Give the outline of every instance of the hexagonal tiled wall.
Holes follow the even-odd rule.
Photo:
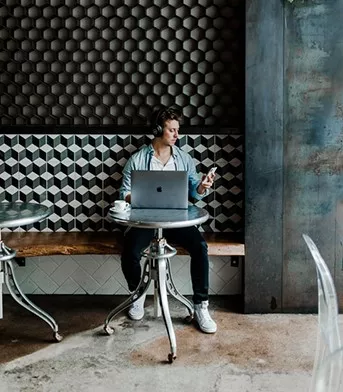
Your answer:
[[[244,113],[244,0],[193,0],[169,2],[164,0],[158,2],[146,1],[141,4],[137,1],[120,0],[111,2],[96,0],[65,1],[53,0],[10,1],[0,2],[0,73],[0,125],[146,125],[152,107],[162,104],[168,106],[175,104],[183,108],[186,124],[191,125],[215,125],[235,127],[242,124]],[[81,169],[86,170],[82,155],[76,163],[74,182]],[[82,189],[78,187],[76,200],[82,203],[85,196]],[[96,172],[99,166],[95,156],[91,168]],[[50,164],[55,171],[59,171],[52,156]],[[77,155],[78,151],[69,150],[70,155]],[[43,148],[44,154],[53,154]]]
[[[150,142],[151,136],[143,135],[91,135],[78,134],[74,135],[0,135],[0,201],[12,201],[39,202],[52,208],[54,213],[47,219],[32,226],[23,228],[24,230],[53,231],[106,231],[116,229],[106,218],[108,208],[118,196],[118,190],[121,184],[122,170],[127,160],[139,147]],[[227,231],[238,232],[243,231],[243,151],[243,137],[239,135],[181,135],[179,141],[180,147],[192,156],[199,172],[206,173],[214,164],[218,166],[216,181],[209,195],[196,204],[200,207],[204,207],[210,212],[210,218],[201,228],[205,231]]]

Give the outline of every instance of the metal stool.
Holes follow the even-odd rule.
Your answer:
[[[54,339],[58,342],[64,338],[58,332],[58,326],[54,319],[48,314],[41,309],[27,298],[20,288],[16,280],[12,260],[16,255],[16,251],[12,249],[5,245],[1,238],[1,229],[0,232],[0,300],[0,319],[3,318],[2,283],[5,283],[11,295],[17,303],[36,315],[45,321],[52,328],[53,332]]]
[[[146,293],[152,280],[154,280],[154,310],[156,318],[162,314],[166,326],[169,339],[171,352],[168,356],[168,360],[171,364],[176,358],[177,354],[176,339],[170,315],[167,294],[167,292],[187,307],[189,315],[186,319],[187,322],[191,322],[194,315],[194,309],[193,304],[178,291],[174,283],[171,272],[170,263],[170,258],[177,254],[176,248],[171,247],[163,236],[161,227],[155,230],[155,235],[148,248],[140,252],[146,259],[143,269],[143,273],[139,284],[135,292],[126,300],[109,313],[105,321],[104,328],[105,332],[109,335],[113,334],[114,329],[108,325],[116,315],[127,308],[133,303]]]

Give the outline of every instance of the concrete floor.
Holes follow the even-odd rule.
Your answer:
[[[111,336],[104,335],[101,322],[98,327],[66,336],[62,342],[48,345],[44,348],[0,365],[0,392],[25,392],[90,391],[94,392],[111,391],[121,392],[142,391],[174,391],[253,392],[258,391],[271,392],[304,392],[309,388],[316,341],[317,319],[316,315],[288,315],[280,314],[258,315],[246,315],[230,311],[214,297],[211,301],[211,311],[218,324],[218,332],[213,335],[207,335],[200,332],[194,324],[184,324],[184,318],[187,314],[185,308],[174,301],[170,304],[178,347],[178,357],[173,364],[167,363],[169,345],[163,320],[153,318],[153,308],[151,300],[147,304],[146,315],[142,321],[132,322],[123,314],[112,322],[116,332]]]

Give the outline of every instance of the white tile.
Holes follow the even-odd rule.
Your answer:
[[[30,294],[40,292],[62,294],[112,294],[123,295],[128,293],[127,284],[122,272],[120,262],[120,255],[90,255],[80,256],[58,255],[59,256],[27,258],[25,267],[20,267],[14,263],[15,272],[18,283],[24,287],[24,292]],[[230,257],[211,256],[210,261],[210,294],[229,295],[242,293],[242,264],[241,259],[239,267],[231,267]],[[190,257],[181,255],[171,258],[171,270],[175,285],[183,295],[193,295],[190,273]],[[153,294],[153,280],[147,293]],[[4,293],[8,292],[4,284]],[[145,262],[142,258],[142,267]]]
[[[111,276],[117,273],[121,267],[117,260],[109,259],[107,261],[96,270],[92,276],[93,276],[100,285],[103,285],[109,278]]]
[[[121,256],[119,255],[109,255],[108,258],[108,260],[112,260],[120,265],[121,261]]]
[[[226,283],[230,282],[233,277],[237,275],[237,273],[241,273],[242,269],[242,262],[240,261],[238,267],[235,267],[231,266],[231,262],[226,263],[217,273]]]
[[[178,272],[174,274],[175,273],[172,274],[174,282],[177,288],[182,287],[188,282],[191,280],[189,265],[184,265]]]
[[[51,256],[51,257],[56,264],[60,265],[67,261],[69,261],[73,259],[68,255],[54,255],[56,256]],[[45,258],[45,256],[40,258],[41,259]]]
[[[93,260],[101,265],[105,263],[108,260],[114,258],[117,260],[119,258],[115,258],[115,256],[111,255],[100,255],[94,254],[96,255],[91,255],[91,256]],[[94,216],[97,214],[92,215]],[[100,216],[98,215],[97,215],[98,217]]]
[[[122,291],[124,295],[129,293],[129,291],[122,286],[112,275],[95,293],[95,294],[104,295],[113,295],[117,293],[118,291]]]
[[[46,294],[45,292],[38,287],[36,287],[38,288],[34,290],[33,294],[38,295],[42,295]]]
[[[210,269],[211,269],[216,273],[228,263],[229,263],[230,259],[230,257],[229,256],[225,257],[215,256],[211,256],[209,257],[210,265]]]
[[[129,291],[123,287],[121,285],[120,287],[116,293],[114,294],[119,295],[125,295],[129,293]]]
[[[68,277],[55,292],[55,294],[67,294],[71,295],[76,293],[76,291],[80,288],[78,284],[72,279],[69,277]]]
[[[38,256],[39,257],[33,257],[25,258],[25,267],[31,266],[35,266],[35,267],[39,266],[40,262],[46,257],[42,257]],[[16,267],[20,267],[21,268],[17,263],[15,263]]]
[[[37,269],[36,265],[32,264],[28,263],[30,264],[25,264],[27,265],[23,267],[17,266],[15,266],[14,271],[15,277],[18,284],[20,284],[27,279],[28,279],[31,274]]]
[[[58,285],[62,285],[68,278],[70,276],[76,271],[79,266],[73,259],[73,258],[69,257],[69,259],[63,261],[63,262],[54,272],[51,276],[51,277]]]
[[[100,287],[99,283],[90,275],[84,270],[83,269],[79,267],[71,276],[80,287],[81,288],[88,294],[94,294]]]
[[[78,288],[74,293],[74,295],[83,295],[88,294],[86,291],[81,288]]]
[[[178,256],[176,255],[170,259],[170,264],[172,272],[173,273],[177,274],[178,271],[186,265],[190,263],[190,257],[188,256]]]
[[[182,295],[193,295],[193,290],[191,280],[187,280],[181,287],[175,286]]]
[[[21,290],[26,294],[31,294],[37,289],[37,285],[29,278],[25,280],[20,284],[20,286]]]
[[[58,264],[50,257],[43,257],[39,264],[39,268],[43,270],[46,274],[50,275],[58,268]]]
[[[42,290],[47,294],[51,294],[55,292],[58,288],[58,285],[42,270],[37,268],[30,276],[30,279]]]
[[[99,261],[93,258],[93,255],[73,255],[75,256],[71,256],[76,263],[84,270],[89,274],[93,274],[100,266],[100,265]]]
[[[216,274],[215,273],[211,273],[209,277],[209,284],[212,290],[216,293],[222,289],[226,282],[222,279]]]

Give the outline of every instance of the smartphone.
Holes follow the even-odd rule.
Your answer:
[[[217,168],[218,167],[212,167],[209,171],[207,175],[208,176],[212,175],[216,172]]]
[[[207,174],[205,178],[205,179],[209,176],[215,173],[217,169],[217,167],[212,167]]]

